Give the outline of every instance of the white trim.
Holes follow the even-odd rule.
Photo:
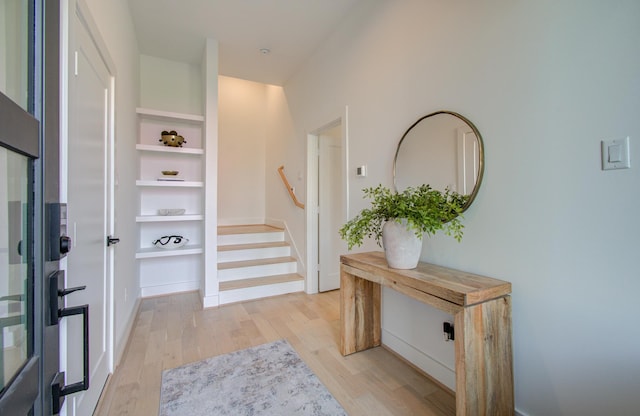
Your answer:
[[[152,109],[138,107],[135,112],[140,115],[151,116],[155,117],[168,118],[172,118],[176,120],[185,121],[192,121],[200,123],[204,122],[205,120],[204,116],[200,115],[172,112],[164,111]]]
[[[115,147],[115,77],[111,74],[110,81],[110,89],[106,98],[108,103],[107,108],[109,112],[107,117],[108,127],[108,137],[106,138],[107,158],[108,165],[106,182],[107,184],[107,201],[109,205],[106,212],[108,217],[106,222],[108,230],[107,235],[112,237],[115,232]],[[110,346],[108,349],[108,369],[109,373],[113,373],[115,369],[115,358],[114,354],[115,348],[115,273],[115,251],[113,246],[106,248],[108,254],[107,258],[109,262],[108,270],[108,281],[109,289],[108,300],[110,311],[108,318],[108,327]]]
[[[109,50],[101,36],[98,27],[93,18],[85,0],[71,0],[75,2],[75,6],[74,11],[82,21],[96,46],[110,74],[115,77],[117,73],[115,64],[108,51]]]
[[[203,293],[203,289],[200,289],[199,292],[202,303],[203,309],[205,309],[219,306],[219,297],[216,293],[216,295],[206,296]]]
[[[141,303],[141,299],[142,298],[138,297],[134,305],[133,310],[124,326],[124,330],[121,338],[116,344],[114,354],[115,360],[114,365],[114,369],[118,366],[124,354],[128,341],[132,334],[135,322],[137,318]]]
[[[318,225],[318,166],[319,136],[321,132],[340,125],[342,126],[342,181],[343,205],[342,214],[343,222],[347,222],[349,215],[349,145],[348,122],[348,106],[345,105],[341,115],[335,118],[330,122],[320,127],[310,131],[307,135],[307,159],[306,220],[306,264],[309,265],[305,275],[306,287],[306,293],[311,294],[318,293],[319,286],[317,268],[319,263],[318,252],[318,237],[317,233]]]
[[[432,377],[454,391],[456,383],[455,371],[434,358],[413,346],[385,329],[382,329],[382,343],[391,350],[395,352]]]
[[[204,169],[203,176],[206,180],[204,194],[203,212],[205,217],[204,222],[204,245],[205,253],[202,257],[203,273],[201,277],[200,288],[204,307],[217,306],[218,293],[217,262],[218,212],[217,208],[218,190],[218,93],[218,41],[207,37],[202,62],[202,72],[204,91],[203,111],[204,115],[204,140],[202,146],[205,150]]]
[[[382,344],[414,365],[427,374],[454,391],[456,390],[456,372],[452,369],[420,350],[383,328],[382,331]],[[516,416],[528,416],[528,414],[515,409]]]
[[[144,298],[177,293],[182,292],[195,291],[200,289],[199,281],[190,281],[186,282],[174,283],[170,284],[153,286],[141,287],[141,297]]]
[[[136,150],[149,152],[170,153],[183,154],[200,155],[204,155],[204,149],[200,148],[173,147],[165,147],[157,145],[136,144]]]
[[[305,203],[306,209],[306,262],[308,266],[305,276],[306,286],[306,293],[310,294],[314,294],[318,293],[318,242],[317,232],[318,226],[318,150],[319,139],[316,134],[307,134],[307,174],[306,199]]]

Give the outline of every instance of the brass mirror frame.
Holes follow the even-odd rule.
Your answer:
[[[476,182],[472,191],[467,200],[462,208],[462,212],[466,211],[476,197],[483,179],[484,169],[484,145],[482,137],[478,129],[470,120],[458,113],[452,111],[440,110],[421,117],[409,127],[403,135],[398,144],[393,163],[393,179],[394,189],[398,192],[396,177],[396,168],[399,152],[403,142],[409,133],[414,127],[427,118],[442,114],[445,114],[453,116],[465,122],[472,130],[476,136],[479,144],[479,150],[478,155],[479,159],[478,174]]]

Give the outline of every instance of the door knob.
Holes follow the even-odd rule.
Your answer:
[[[63,236],[60,236],[60,248],[59,250],[61,254],[66,254],[70,252],[71,248],[71,242],[72,244],[71,238],[65,235],[61,235]]]
[[[115,237],[109,236],[108,235],[106,239],[107,241],[107,245],[108,247],[112,245],[116,244],[120,242],[120,239]]]

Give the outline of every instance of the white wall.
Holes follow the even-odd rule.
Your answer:
[[[265,172],[265,186],[266,190],[265,209],[267,222],[276,225],[286,225],[299,264],[298,273],[306,276],[306,267],[304,263],[306,246],[305,233],[305,210],[301,209],[294,204],[278,172],[279,166],[284,166],[284,172],[291,186],[295,188],[295,194],[298,200],[304,203],[306,199],[305,185],[306,159],[306,136],[296,137],[292,116],[283,88],[279,86],[267,85],[267,138]],[[331,121],[340,118],[340,113],[327,121]]]
[[[365,206],[360,189],[380,183],[391,186],[392,157],[401,134],[419,117],[439,109],[458,111],[474,122],[483,136],[486,154],[485,180],[472,207],[465,213],[465,234],[462,244],[440,235],[425,241],[422,260],[513,282],[513,329],[517,410],[533,415],[635,414],[640,383],[640,329],[639,280],[640,213],[640,117],[640,25],[640,3],[634,0],[610,2],[579,0],[526,2],[461,0],[456,2],[417,0],[393,1],[371,0],[362,2],[300,72],[285,85],[286,96],[277,98],[290,114],[279,114],[280,120],[292,119],[292,128],[283,127],[266,160],[269,166],[279,154],[285,166],[301,170],[305,155],[306,132],[332,120],[345,104],[349,105],[349,166],[368,165],[368,178],[358,179],[349,171],[351,216]],[[442,345],[441,317],[428,307],[394,294],[384,293],[384,327],[421,353],[452,366],[452,343]],[[631,137],[632,169],[613,171],[600,170],[600,139]],[[300,214],[280,202],[277,186],[267,181],[267,213],[295,222]],[[405,329],[396,324],[400,316],[425,316]],[[293,237],[304,242],[300,228]]]
[[[224,76],[219,76],[219,91],[218,116],[219,120],[218,167],[218,220],[220,225],[263,223],[265,216],[265,167],[267,128],[267,85]]]
[[[201,115],[203,104],[203,90],[201,70],[200,66],[140,54],[140,107],[172,112]]]
[[[85,0],[93,18],[116,66],[115,99],[115,169],[116,175],[115,198],[115,234],[122,240],[115,248],[115,280],[114,284],[115,310],[114,334],[116,345],[116,356],[121,353],[127,340],[127,331],[136,311],[134,307],[139,294],[139,285],[135,258],[136,242],[135,226],[136,206],[136,191],[135,187],[136,171],[136,158],[135,148],[137,129],[135,108],[138,104],[138,54],[136,37],[126,0],[117,0],[106,2],[98,0]]]

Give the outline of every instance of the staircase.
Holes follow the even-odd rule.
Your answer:
[[[302,291],[304,290],[304,278],[297,273],[297,260],[291,256],[291,248],[284,238],[284,229],[261,224],[256,225],[222,226],[218,227],[218,260],[219,304],[224,304]]]

